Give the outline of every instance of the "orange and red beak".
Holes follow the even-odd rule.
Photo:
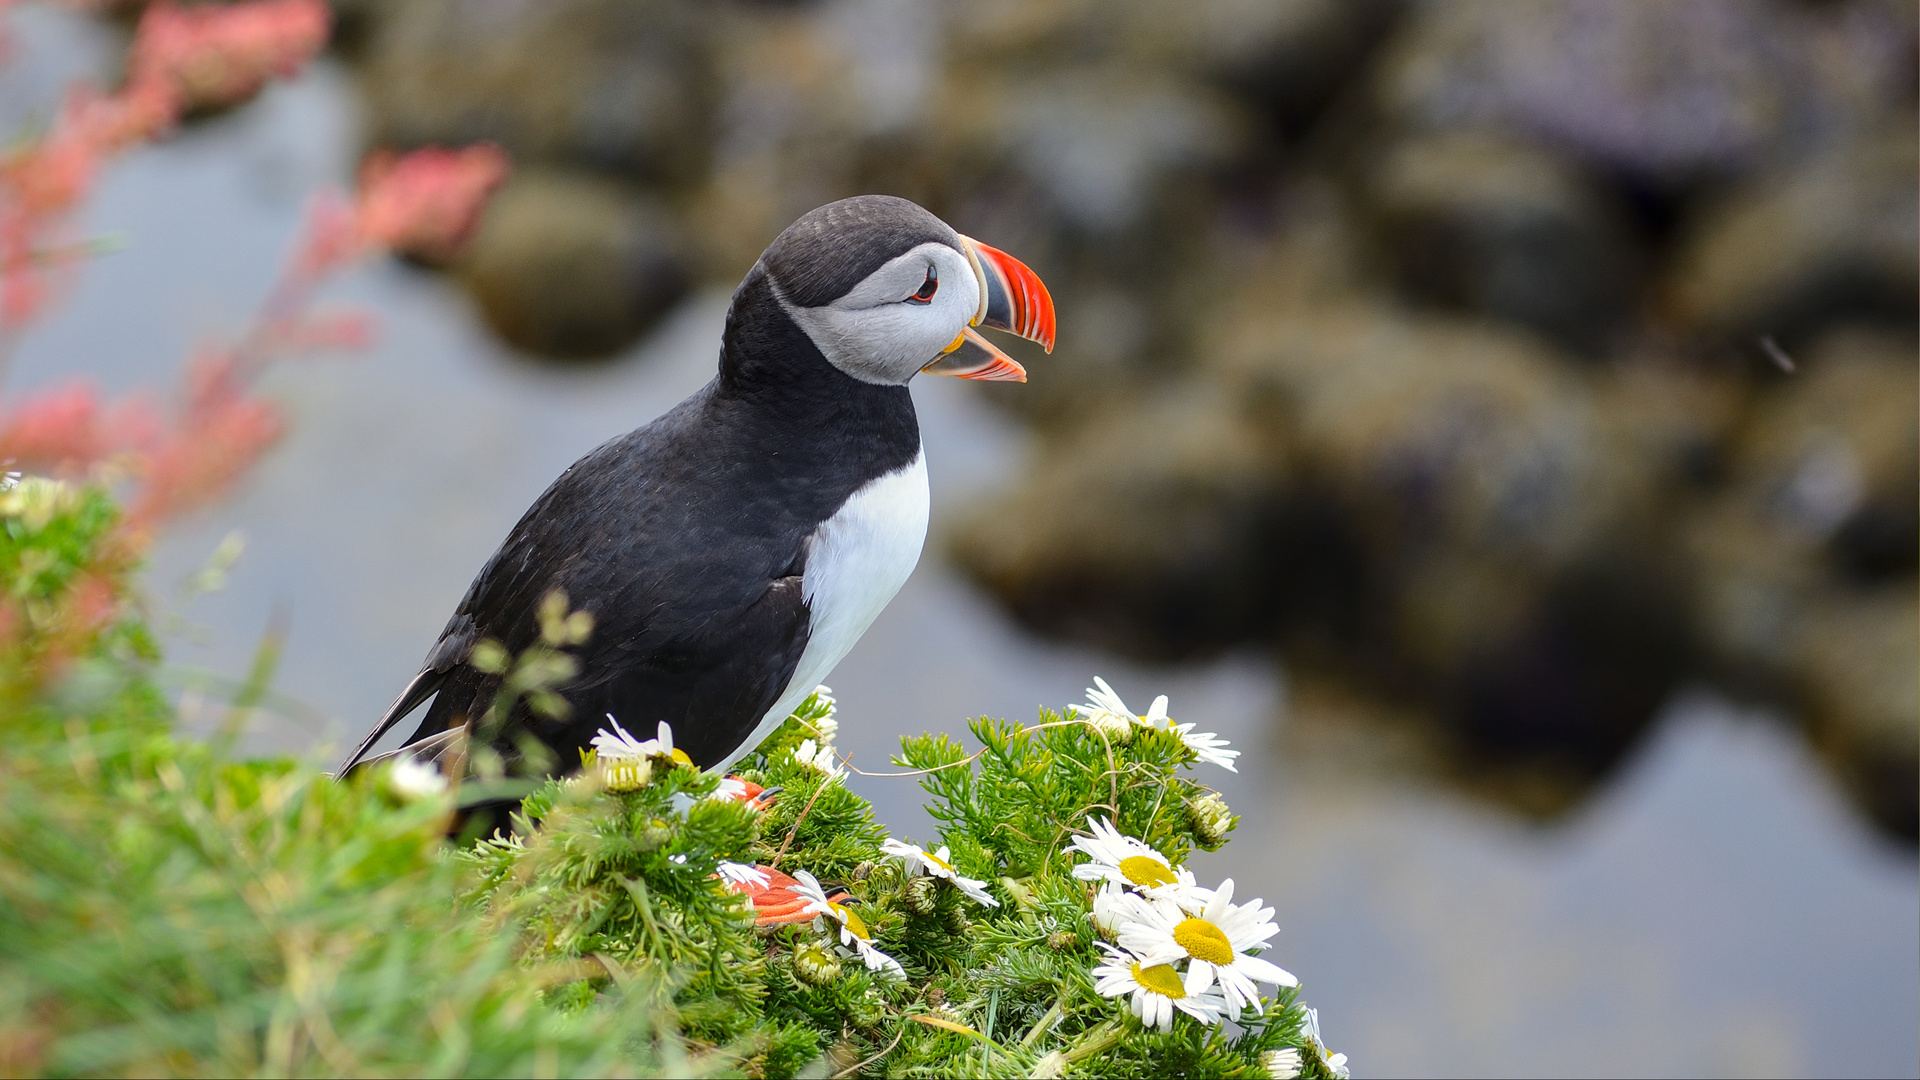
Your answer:
[[[980,324],[1038,342],[1050,353],[1055,339],[1055,311],[1049,292],[1036,274],[1018,259],[983,243],[964,236],[960,237],[980,282],[981,300],[974,319],[937,360],[923,368],[922,372],[993,381],[1026,382],[1025,368],[972,329]]]

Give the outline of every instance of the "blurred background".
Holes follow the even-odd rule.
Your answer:
[[[1050,356],[1014,345],[1031,383],[915,385],[934,484],[934,533],[916,576],[832,679],[854,764],[879,772],[900,735],[1075,703],[1099,673],[1142,711],[1154,695],[1247,752],[1218,786],[1242,817],[1232,845],[1199,862],[1277,907],[1278,953],[1359,1075],[1914,1075],[1920,1072],[1920,876],[1915,859],[1920,693],[1920,293],[1915,6],[1902,2],[1161,0],[337,0],[334,50],[300,77],[113,165],[87,211],[87,227],[127,245],[89,265],[64,309],[18,345],[10,389],[86,374],[113,391],[168,381],[194,340],[245,321],[318,192],[348,184],[368,150],[494,140],[515,162],[466,253],[448,265],[373,264],[334,292],[380,322],[370,353],[278,368],[267,383],[294,426],[237,498],[168,535],[148,575],[185,711],[242,675],[270,623],[287,633],[273,713],[250,734],[255,750],[338,755],[399,691],[486,556],[544,485],[587,449],[660,413],[711,377],[728,293],[768,240],[807,208],[862,191],[904,195],[1034,267],[1057,300],[1061,346]],[[8,7],[0,131],[42,123],[72,80],[115,83],[135,8]],[[857,779],[898,833],[932,834],[910,779]],[[221,592],[187,602],[177,587],[231,536],[247,544]]]

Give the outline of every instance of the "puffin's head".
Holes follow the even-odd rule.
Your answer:
[[[1025,369],[973,330],[979,324],[1008,331],[1052,349],[1056,321],[1051,298],[1037,276],[1017,259],[960,234],[917,204],[893,196],[865,195],[838,201],[811,211],[794,222],[764,252],[760,261],[780,305],[834,366],[852,377],[872,384],[902,385],[920,371],[980,379],[1025,382]]]

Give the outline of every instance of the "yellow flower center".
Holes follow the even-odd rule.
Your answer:
[[[1203,919],[1188,918],[1176,926],[1173,932],[1174,940],[1184,948],[1191,957],[1223,966],[1231,965],[1235,958],[1235,950],[1227,937],[1217,926]]]
[[[931,863],[951,873],[955,872],[954,867],[936,854],[932,852],[922,852],[923,856]]]
[[[677,764],[692,766],[693,764],[689,756],[682,750],[676,747],[671,752],[669,756],[671,761]]]
[[[1119,864],[1119,869],[1128,882],[1139,887],[1150,887],[1174,883],[1177,879],[1169,868],[1157,860],[1146,856],[1137,855],[1123,858]]]
[[[1143,968],[1136,962],[1131,965],[1133,978],[1137,984],[1151,991],[1173,999],[1183,998],[1185,995],[1183,983],[1172,967],[1164,964]]]
[[[848,929],[861,941],[871,941],[871,933],[857,914],[845,905],[836,904],[829,905]]]

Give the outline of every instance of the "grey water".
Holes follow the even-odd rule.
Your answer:
[[[1675,698],[1633,760],[1577,812],[1550,827],[1523,822],[1433,782],[1298,753],[1287,737],[1288,678],[1266,655],[1237,655],[1206,666],[1158,671],[1027,635],[940,561],[938,535],[957,510],[1017,474],[1037,447],[960,381],[928,379],[915,386],[933,484],[934,536],[915,576],[830,680],[841,702],[842,746],[864,770],[884,771],[901,734],[961,730],[966,716],[1031,717],[1038,706],[1076,703],[1096,674],[1140,706],[1166,692],[1178,717],[1227,736],[1244,752],[1237,773],[1199,767],[1244,818],[1229,846],[1194,862],[1203,877],[1233,876],[1239,897],[1264,896],[1284,930],[1271,957],[1300,977],[1330,1042],[1365,1075],[1912,1076],[1920,1072],[1920,878],[1912,851],[1884,843],[1853,814],[1789,725],[1697,689]],[[380,333],[369,352],[288,361],[265,384],[291,417],[289,434],[229,501],[171,531],[154,553],[146,580],[189,720],[202,710],[195,671],[238,678],[271,621],[287,628],[276,714],[248,734],[251,749],[336,759],[409,677],[472,576],[530,500],[581,452],[660,413],[711,377],[725,291],[695,295],[628,355],[596,368],[552,368],[525,362],[490,338],[459,291],[440,279],[390,262],[370,262],[340,279],[325,301],[373,313]],[[128,246],[87,266],[62,308],[24,339],[7,378],[10,393],[83,376],[112,392],[171,388],[194,341],[236,329],[268,288],[313,193],[349,180],[356,144],[353,90],[343,70],[324,62],[254,104],[110,165],[84,219],[88,232],[121,234]],[[46,107],[68,76],[104,69],[109,44],[95,25],[43,8],[12,12],[17,61],[0,72],[0,121],[11,131]],[[933,830],[911,779],[852,778],[896,833],[926,840]],[[177,589],[234,532],[247,544],[222,591],[185,601]]]

